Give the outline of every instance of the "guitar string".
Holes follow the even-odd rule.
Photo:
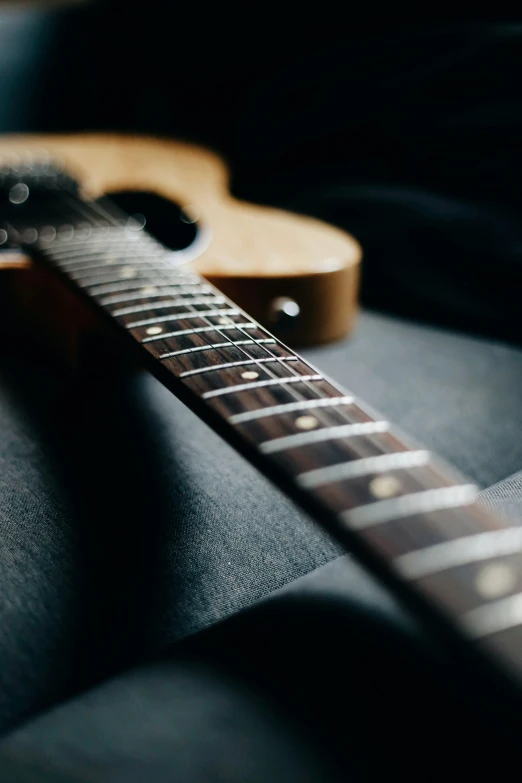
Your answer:
[[[63,191],[58,194],[63,202],[66,198],[71,204],[73,217],[78,213],[96,225],[101,225],[111,227],[123,228],[118,222],[115,216],[95,202],[84,203]],[[196,310],[190,303],[190,299],[187,300],[188,307],[193,313],[223,338],[225,342],[238,349],[254,364],[274,379],[282,377],[273,373],[266,365],[262,366],[244,347],[236,345],[229,335],[220,330],[218,325],[214,324],[205,317],[203,312]],[[300,373],[296,372],[291,363],[281,362],[282,357],[276,355],[244,329],[237,325],[236,330],[259,347],[294,376],[300,378]],[[167,283],[172,283],[172,268],[160,257],[151,259],[151,264],[159,262],[161,270],[158,277]],[[303,380],[303,386],[313,393],[314,397],[328,399],[330,395],[324,394],[322,390]],[[326,418],[328,411],[314,411],[314,416],[326,426],[331,425],[331,421]],[[306,397],[293,388],[288,388],[284,391],[298,401],[307,401]],[[344,410],[336,411],[347,421],[351,421]],[[103,219],[103,224],[98,223],[95,215],[96,211]],[[170,276],[163,275],[161,271],[170,272]],[[130,251],[131,245],[127,241],[127,245]],[[247,316],[249,321],[255,324],[249,316]],[[203,337],[204,341],[211,345],[207,340]],[[220,349],[215,349],[221,355]],[[157,252],[161,252],[160,247]]]
[[[256,359],[251,354],[235,344],[228,335],[223,333],[219,326],[212,323],[205,317],[203,312],[196,310],[190,303],[190,299],[187,299],[188,309],[192,312],[221,336],[226,342],[235,347],[254,364],[261,369],[266,371],[268,375],[274,378],[280,377],[271,372],[266,366],[262,368]],[[72,214],[76,219],[78,217],[77,213],[83,214],[83,218],[88,217],[90,221],[96,223],[93,213],[95,211],[86,204],[82,209],[82,203],[78,200],[71,197],[66,193],[54,194],[60,200],[65,201],[64,196],[70,201],[73,207]],[[293,368],[280,361],[280,357],[267,350],[264,345],[260,343],[250,334],[239,327],[237,331],[249,339],[252,339],[254,343],[261,347],[263,351],[280,363],[293,373]],[[113,215],[102,209],[96,204],[98,214],[105,215],[104,225],[109,224],[110,231],[110,224],[119,228],[120,227]],[[159,262],[162,268],[166,271],[172,272],[172,268],[167,265],[159,258],[154,260]],[[172,284],[172,276],[168,277],[160,273],[160,278]],[[203,339],[208,345],[212,345],[204,337]],[[215,350],[220,354],[219,348]],[[299,372],[294,374],[298,376]],[[132,247],[128,244],[129,249]]]
[[[241,352],[245,354],[252,362],[256,362],[255,357],[251,356],[246,350],[237,345],[225,334],[219,329],[219,325],[212,324],[204,315],[204,311],[197,310],[189,304],[191,299],[187,298],[187,304],[193,313],[210,326],[217,332],[232,346],[241,348]],[[258,343],[254,337],[253,342],[261,347],[263,351],[276,361],[278,361],[286,368],[290,369],[290,365],[287,365],[283,362],[281,362],[281,358],[287,358],[285,357],[279,357],[275,354],[274,354],[262,344]],[[100,209],[96,203],[95,205],[99,213],[108,217],[114,226],[120,228],[120,225],[115,220],[113,215],[105,210]],[[157,263],[158,261],[161,266],[162,271],[168,272],[172,273],[172,268],[160,258],[156,259],[150,259]],[[172,276],[167,277],[160,272],[158,276],[168,284],[172,284]],[[250,339],[251,335],[243,330],[238,324],[236,329],[246,337]],[[83,208],[84,216],[87,215],[92,221],[94,216],[84,209]],[[79,211],[77,201],[73,200],[75,208]],[[246,316],[250,322],[256,325],[249,316]],[[300,377],[299,374],[294,372],[295,377]],[[312,391],[316,391],[314,387],[310,387]],[[269,373],[275,378],[280,377]],[[131,245],[127,244],[127,246],[130,250]],[[328,395],[319,395],[328,398]],[[259,330],[265,331],[260,326]],[[278,342],[275,337],[273,341]],[[90,204],[85,206],[91,207]],[[232,321],[230,325],[234,325]],[[206,343],[210,345],[212,343]],[[200,280],[199,276],[197,276]],[[262,369],[266,369],[266,367]]]
[[[228,334],[223,334],[218,325],[213,324],[204,316],[204,312],[199,311],[189,305],[189,307],[196,316],[206,323],[227,342],[230,346],[238,348],[251,362],[260,368],[260,363],[245,349],[241,346],[237,346],[230,338]],[[286,364],[282,359],[271,351],[238,325],[235,329],[248,339],[252,339],[254,343],[262,348],[262,350],[288,371],[295,377],[301,377],[300,373],[296,372],[290,363]],[[315,417],[325,426],[334,426],[338,423],[328,410],[319,410],[314,412]],[[100,207],[96,202],[84,205],[92,210],[94,206],[99,214],[104,216],[104,220],[119,228],[121,227],[113,215]],[[311,385],[308,381],[302,381],[303,385],[312,393],[314,398],[329,399],[329,395],[323,393],[321,389]],[[297,401],[303,401],[305,402],[309,399],[305,397],[294,388],[286,388],[283,390]],[[172,274],[172,267],[165,263],[159,258],[154,260],[159,262],[164,270]],[[343,409],[336,409],[336,414],[340,414],[344,421],[350,422],[351,420]],[[271,372],[265,364],[261,369],[265,371],[272,378],[277,379],[281,377]],[[81,202],[69,197],[73,204],[76,211],[80,211]],[[172,276],[166,277],[160,273],[160,278],[166,281],[167,284],[172,282]],[[92,222],[94,219],[93,215],[84,208],[83,213],[88,216]],[[208,345],[212,345],[204,337],[203,339]],[[248,320],[255,325],[251,318],[247,315]],[[219,349],[214,349],[220,354]],[[64,194],[60,194],[63,198]],[[329,414],[331,418],[328,419]]]

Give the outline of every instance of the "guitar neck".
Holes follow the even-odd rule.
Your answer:
[[[518,679],[522,677],[522,529],[492,515],[476,503],[477,489],[427,450],[406,440],[391,424],[289,349],[199,276],[173,263],[171,254],[125,216],[74,195],[52,192],[22,219],[10,221],[7,232],[114,324],[122,335],[138,349],[147,367],[171,390],[284,489],[366,563],[424,611],[479,654],[477,658],[494,659],[498,669]]]

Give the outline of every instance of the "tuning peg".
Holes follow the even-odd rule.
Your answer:
[[[78,191],[78,185],[74,177],[69,174],[66,159],[61,155],[56,155],[43,148],[4,152],[0,158],[0,187],[10,190],[17,184],[26,183],[29,188],[37,187],[64,190],[74,193]],[[18,191],[15,191],[15,198],[18,198]],[[13,201],[13,203],[22,203],[22,201]]]
[[[8,197],[10,202],[15,205],[19,205],[24,203],[28,198],[30,194],[30,190],[28,186],[23,182],[19,182],[14,184],[9,191]]]

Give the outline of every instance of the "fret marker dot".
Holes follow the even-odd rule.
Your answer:
[[[65,224],[59,227],[58,233],[59,239],[63,241],[67,241],[71,240],[74,236],[74,227],[69,224]]]
[[[29,188],[25,183],[16,183],[10,190],[8,196],[10,203],[18,205],[24,203],[28,198],[30,193]]]
[[[396,496],[401,490],[401,482],[393,476],[385,475],[374,477],[369,485],[369,490],[374,497],[380,499],[390,498]]]
[[[301,430],[311,430],[316,428],[320,424],[317,418],[311,415],[303,415],[296,418],[295,423],[296,427]]]
[[[229,318],[225,317],[221,317],[217,319],[217,323],[219,324],[223,324],[224,325],[233,323],[233,321]]]
[[[145,296],[150,296],[154,295],[158,292],[158,288],[157,288],[153,286],[148,286],[141,289],[140,293],[144,295]]]
[[[137,276],[137,271],[135,268],[128,266],[123,266],[119,272],[119,277],[123,279],[128,279],[133,278]]]
[[[49,243],[54,241],[56,237],[56,229],[52,226],[46,226],[40,230],[40,241],[44,243]]]
[[[161,334],[163,332],[163,328],[160,326],[151,326],[146,329],[146,334],[152,336]]]
[[[475,580],[475,586],[478,593],[483,597],[488,599],[496,598],[511,592],[515,586],[517,581],[517,575],[513,569],[502,563],[492,563],[481,568],[478,573]]]
[[[241,377],[247,380],[253,380],[258,378],[259,377],[259,373],[254,371],[246,371],[241,373]]]
[[[77,227],[76,231],[76,235],[78,239],[83,240],[88,240],[92,233],[92,227],[87,223],[83,223]]]
[[[26,229],[22,233],[22,241],[27,244],[31,244],[35,242],[38,238],[38,234],[36,229],[31,227]]]

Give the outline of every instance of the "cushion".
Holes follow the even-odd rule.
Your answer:
[[[4,630],[0,644],[0,726],[3,731],[61,699],[131,665],[221,620],[340,555],[343,550],[146,373],[74,379],[51,369],[45,356],[8,353],[5,349],[0,366],[0,419],[3,436],[0,446],[0,525],[1,623]],[[516,391],[522,371],[522,352],[517,348],[422,327],[388,317],[363,312],[353,340],[305,352],[309,358],[429,446],[435,448],[482,485],[494,482],[520,468],[519,407]]]

